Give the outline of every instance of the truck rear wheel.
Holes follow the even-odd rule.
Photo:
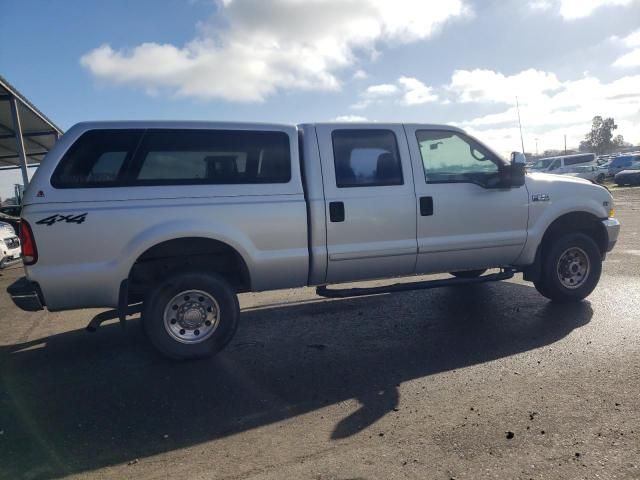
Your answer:
[[[487,269],[480,269],[478,270],[471,270],[467,271],[451,272],[451,273],[454,277],[468,279],[472,278],[476,278],[480,276],[487,271],[485,270]]]
[[[551,240],[543,252],[541,278],[533,283],[540,294],[556,302],[570,302],[579,301],[587,297],[595,288],[600,278],[602,266],[602,258],[599,250],[593,239],[583,233],[568,233]]]
[[[184,273],[174,275],[157,285],[150,293],[144,303],[142,321],[146,334],[156,349],[169,358],[183,360],[201,358],[211,356],[222,350],[229,342],[237,329],[239,317],[239,304],[234,290],[224,278],[216,274],[194,273]]]

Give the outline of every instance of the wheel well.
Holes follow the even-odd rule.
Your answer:
[[[590,213],[584,212],[572,212],[559,217],[551,223],[545,232],[541,242],[537,250],[534,264],[524,269],[525,280],[536,281],[541,273],[541,265],[543,252],[552,241],[560,235],[571,232],[577,232],[585,234],[594,240],[604,258],[604,256],[607,250],[608,236],[605,228],[600,219],[596,216]]]
[[[251,286],[249,271],[242,257],[234,248],[223,242],[211,239],[198,237],[186,237],[169,240],[158,244],[150,248],[137,258],[131,269],[128,279],[128,303],[132,304],[143,300],[146,293],[158,280],[176,272],[197,270],[208,272],[214,272],[224,277],[239,292],[250,290]]]
[[[608,240],[606,230],[600,219],[594,215],[586,212],[572,212],[555,219],[547,229],[542,239],[541,246],[543,248],[558,235],[569,232],[579,232],[585,234],[594,240],[602,254],[606,253]]]

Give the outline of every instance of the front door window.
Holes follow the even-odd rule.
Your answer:
[[[474,183],[484,186],[491,186],[491,184],[500,180],[500,161],[489,151],[474,140],[460,133],[449,131],[427,130],[418,130],[416,134],[421,154],[426,183]]]

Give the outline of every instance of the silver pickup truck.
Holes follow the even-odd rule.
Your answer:
[[[581,179],[525,173],[523,154],[513,154],[508,161],[459,128],[443,125],[364,123],[360,124],[322,123],[297,125],[190,122],[93,122],[74,125],[43,160],[25,194],[21,235],[26,276],[7,289],[17,305],[26,310],[59,310],[99,307],[116,308],[119,318],[141,310],[144,329],[153,344],[167,356],[180,359],[203,357],[220,351],[230,340],[240,319],[237,293],[317,285],[318,294],[333,297],[501,280],[522,272],[541,294],[555,301],[579,301],[591,293],[600,278],[602,260],[618,239],[619,223],[613,216],[613,199],[606,188]],[[375,288],[328,288],[329,284],[451,271],[452,277]],[[484,274],[489,268],[500,268],[497,273]]]

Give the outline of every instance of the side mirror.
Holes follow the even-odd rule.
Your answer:
[[[511,155],[511,164],[526,164],[526,157],[523,153],[517,152],[512,152]]]
[[[506,167],[505,184],[509,187],[519,187],[525,184],[526,161],[526,157],[523,153],[517,152],[513,152],[511,155],[511,163]]]

